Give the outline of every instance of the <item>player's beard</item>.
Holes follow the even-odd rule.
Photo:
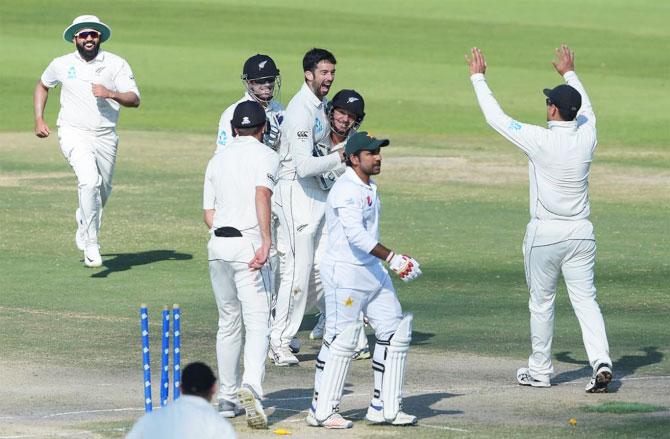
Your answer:
[[[86,49],[85,46],[87,44],[87,40],[82,42],[77,42],[76,45],[77,50],[80,55],[84,60],[89,61],[93,60],[97,55],[99,51],[100,47],[100,43],[92,42],[94,46],[92,49]]]

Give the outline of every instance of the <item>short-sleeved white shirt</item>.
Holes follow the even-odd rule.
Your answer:
[[[233,139],[233,135],[231,123],[235,108],[241,103],[247,101],[255,101],[255,99],[246,92],[243,97],[233,104],[228,107],[222,114],[219,122],[215,153],[222,151],[225,146],[231,143]],[[278,102],[272,99],[265,108],[266,115],[271,124],[275,124],[277,129],[280,129],[284,116],[284,110],[282,105]]]
[[[374,180],[370,179],[369,184],[365,184],[358,176],[352,168],[347,167],[345,172],[335,183],[331,189],[327,198],[326,213],[326,224],[328,232],[326,251],[323,257],[324,263],[343,262],[358,265],[375,265],[380,263],[379,259],[369,252],[379,243],[379,224],[381,209],[381,203],[377,193],[377,186]]]
[[[282,125],[282,135],[279,153],[281,162],[279,176],[283,180],[294,180],[298,178],[308,178],[316,184],[314,177],[337,168],[341,162],[339,154],[331,154],[319,157],[314,155],[314,145],[326,138],[330,133],[330,125],[325,110],[327,102],[326,98],[320,99],[312,92],[305,82],[289,103],[284,114],[284,121]]]
[[[191,438],[206,439],[235,438],[236,434],[231,424],[220,416],[213,406],[202,397],[190,395],[182,395],[178,400],[164,407],[142,416],[136,423],[126,437],[126,439],[176,439]]]
[[[277,173],[279,162],[277,153],[251,136],[238,136],[219,153],[215,154],[209,162],[205,176],[203,198],[203,209],[207,210],[214,209],[213,228],[228,227],[233,227],[241,231],[244,235],[247,230],[252,236],[256,236],[260,233],[255,204],[255,195],[256,187],[265,187],[273,191],[277,178]]]
[[[112,99],[96,98],[92,92],[92,84],[100,84],[112,91],[121,93],[132,92],[140,96],[133,73],[128,63],[122,58],[112,53],[101,50],[93,60],[86,62],[77,51],[54,59],[42,74],[41,79],[42,84],[48,88],[52,88],[60,84],[62,86],[60,100],[60,110],[57,121],[58,126],[67,126],[85,130],[97,130],[114,128],[118,122],[120,104]]]

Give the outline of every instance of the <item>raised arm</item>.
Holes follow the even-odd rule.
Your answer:
[[[557,72],[563,77],[567,84],[576,89],[580,94],[582,98],[582,104],[577,116],[577,121],[579,125],[588,124],[596,125],[596,119],[590,99],[578,77],[575,72],[574,62],[575,56],[567,45],[563,44],[556,50],[556,58],[552,63]]]
[[[485,73],[487,66],[483,54],[477,47],[471,48],[471,57],[465,56],[466,61],[469,67],[471,81],[473,85],[478,101],[480,107],[485,117],[487,123],[494,129],[522,150],[529,156],[532,156],[539,146],[538,141],[543,137],[545,129],[540,127],[519,122],[504,113],[487,84],[485,77]]]

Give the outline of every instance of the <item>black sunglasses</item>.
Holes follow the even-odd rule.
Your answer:
[[[85,39],[89,37],[89,36],[92,38],[98,38],[100,35],[100,33],[96,31],[84,31],[80,32],[76,35],[78,38]]]

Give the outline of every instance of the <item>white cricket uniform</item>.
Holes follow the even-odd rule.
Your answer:
[[[57,121],[59,139],[62,153],[74,171],[78,181],[79,207],[86,226],[87,244],[97,244],[101,211],[106,204],[112,189],[112,181],[118,145],[118,137],[115,130],[121,105],[112,99],[96,98],[92,92],[92,84],[100,84],[112,91],[121,93],[132,92],[140,96],[131,68],[125,60],[112,53],[101,50],[95,58],[87,63],[76,51],[53,60],[42,74],[41,83],[49,89],[61,84],[60,109]]]
[[[210,403],[200,396],[186,394],[181,396],[178,400],[150,413],[143,415],[135,424],[125,439],[172,439],[195,438],[210,439],[229,438],[233,439],[237,436],[230,423],[219,415],[215,408]]]
[[[273,198],[274,210],[279,216],[278,240],[286,245],[284,260],[280,267],[281,275],[270,342],[274,348],[287,347],[299,329],[306,308],[316,249],[323,230],[325,203],[328,192],[323,190],[317,182],[317,176],[337,168],[342,164],[338,153],[324,156],[314,156],[314,145],[330,136],[330,125],[325,111],[326,99],[319,100],[304,83],[302,87],[291,100],[286,108],[282,131],[279,179],[276,192]]]
[[[320,272],[325,292],[326,326],[323,344],[316,359],[315,388],[312,410],[316,412],[316,398],[319,393],[325,364],[330,360],[330,344],[347,327],[361,319],[361,313],[366,316],[375,332],[377,342],[375,347],[372,365],[374,374],[374,390],[371,404],[376,407],[383,406],[380,399],[387,354],[386,350],[403,317],[401,306],[389,275],[381,260],[370,253],[379,242],[379,228],[381,205],[375,181],[370,179],[369,184],[364,183],[351,167],[347,167],[346,171],[335,183],[328,196],[325,216],[328,233],[327,246],[320,264]]]
[[[479,103],[489,125],[517,146],[528,156],[530,187],[530,221],[527,227],[523,245],[524,262],[530,297],[532,355],[529,359],[530,374],[536,379],[547,382],[553,371],[550,352],[553,335],[554,305],[556,285],[561,272],[565,280],[570,300],[581,327],[584,345],[592,368],[602,363],[612,365],[602,314],[596,300],[596,289],[594,285],[594,269],[596,248],[593,226],[589,218],[588,178],[596,144],[596,120],[589,97],[575,73],[571,71],[564,75],[565,81],[582,95],[582,106],[575,121],[550,121],[547,128],[517,122],[504,113],[492,94],[482,74],[473,74],[471,78]]]
[[[233,133],[231,123],[235,108],[241,103],[247,101],[257,101],[246,91],[244,96],[236,102],[228,107],[222,114],[219,122],[215,153],[222,151],[226,145],[230,143],[233,139]],[[284,109],[281,104],[272,99],[265,108],[266,116],[270,124],[270,131],[265,134],[264,141],[268,146],[272,147],[275,141],[279,141],[279,135],[284,116]]]
[[[267,119],[270,123],[269,130],[266,130],[263,141],[266,145],[274,150],[278,149],[281,136],[281,126],[284,116],[284,108],[279,102],[272,100],[264,107]],[[241,103],[247,101],[257,101],[246,91],[244,96],[236,102],[228,107],[221,115],[219,123],[215,154],[223,150],[234,138],[231,124],[235,108]],[[277,242],[278,235],[277,230],[279,226],[278,216],[274,210],[274,204],[273,202],[272,223],[272,247],[270,252],[269,261],[272,273],[272,287],[273,295],[276,296],[276,287],[280,258],[277,252],[279,247],[280,254],[284,254],[284,245]]]
[[[203,209],[215,211],[208,249],[210,277],[219,313],[219,317],[216,347],[220,386],[219,399],[236,402],[236,394],[240,387],[239,370],[239,361],[242,345],[242,324],[245,328],[244,343],[244,373],[241,383],[250,385],[262,398],[262,384],[269,341],[271,300],[270,271],[267,264],[257,271],[250,271],[248,264],[261,244],[260,228],[258,224],[255,203],[255,194],[257,186],[274,190],[278,166],[278,155],[251,136],[237,137],[221,152],[213,156],[208,165],[204,184]],[[242,237],[216,237],[213,231],[222,227],[232,227],[241,232]]]
[[[379,242],[379,226],[381,206],[376,183],[371,178],[369,184],[365,184],[358,176],[353,169],[348,167],[343,175],[338,179],[328,195],[325,215],[328,234],[326,249],[320,264],[321,278],[324,285],[326,306],[326,328],[324,340],[331,341],[345,328],[359,319],[361,311],[368,318],[378,340],[387,340],[395,331],[402,317],[402,310],[390,277],[381,260],[369,253]]]

